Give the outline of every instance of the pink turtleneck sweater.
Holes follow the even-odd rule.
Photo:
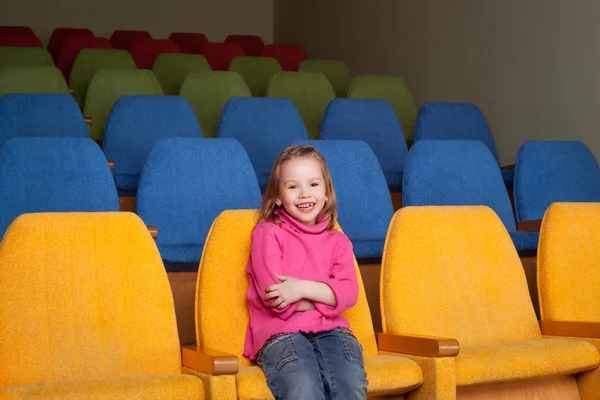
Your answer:
[[[340,327],[348,328],[348,321],[339,314],[356,304],[358,293],[358,283],[354,263],[352,245],[347,236],[336,230],[327,230],[328,220],[320,217],[314,226],[308,226],[297,221],[282,210],[276,210],[277,215],[281,218],[281,226],[271,222],[263,222],[256,226],[252,234],[250,257],[246,268],[250,281],[247,293],[247,297],[250,319],[247,328],[244,355],[254,360],[261,349],[271,336],[282,333],[313,332],[325,331]],[[293,303],[280,310],[269,306],[272,299],[268,301],[263,300],[268,286],[280,283],[275,274],[324,283],[330,286],[336,297],[337,305],[333,307],[322,303],[314,302],[315,310],[301,311],[296,312],[299,302]]]

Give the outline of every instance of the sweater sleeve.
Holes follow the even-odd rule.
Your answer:
[[[266,290],[270,285],[276,284],[281,282],[275,275],[283,275],[285,271],[282,260],[282,250],[274,229],[259,224],[252,233],[250,258],[251,262],[247,271],[251,277],[251,281],[265,306],[281,319],[286,320],[292,316],[298,307],[299,302],[292,303],[281,309],[269,307],[271,303],[275,299],[265,300]]]
[[[350,308],[356,304],[358,297],[358,282],[355,269],[353,251],[351,242],[346,235],[342,235],[336,255],[334,257],[329,277],[319,281],[326,284],[332,289],[337,301],[336,307],[317,302],[314,302],[315,307],[323,316],[331,318],[339,316],[344,311]]]

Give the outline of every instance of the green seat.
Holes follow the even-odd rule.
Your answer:
[[[69,94],[69,89],[60,70],[52,66],[4,66],[0,68],[0,96],[9,93],[29,93],[52,94]]]
[[[81,49],[75,60],[70,74],[69,85],[74,92],[73,94],[80,107],[83,108],[88,88],[93,77],[96,72],[101,69],[128,68],[135,69],[136,65],[130,54],[124,50],[100,49],[90,49]]]
[[[8,47],[0,46],[0,66],[10,65],[19,66],[55,66],[51,55],[46,49],[37,47]]]
[[[264,97],[266,94],[267,87],[270,80],[275,73],[282,72],[282,69],[279,63],[275,58],[269,57],[260,57],[238,56],[233,59],[229,66],[229,71],[234,71],[239,73],[244,79],[250,89],[253,97]]]
[[[179,94],[182,84],[189,73],[196,72],[210,72],[211,68],[204,56],[198,54],[168,53],[163,53],[158,56],[153,65],[152,69],[159,81],[166,95],[175,95]]]
[[[352,80],[348,92],[348,98],[375,99],[384,99],[391,103],[401,123],[405,137],[408,141],[412,142],[414,137],[414,130],[417,114],[417,109],[412,95],[402,78],[395,76],[371,75],[357,75]]]
[[[95,73],[90,83],[87,93],[83,112],[86,117],[91,117],[91,138],[100,142],[103,138],[104,128],[113,104],[122,96],[127,95],[162,95],[163,93],[161,86],[153,72],[149,70],[125,69],[102,69]]]
[[[180,94],[188,100],[192,106],[200,124],[204,137],[216,137],[221,114],[224,106],[231,97],[238,96],[250,97],[251,93],[243,78],[239,73],[230,71],[210,71],[212,72],[192,73],[188,75],[181,87]]]
[[[282,72],[274,75],[269,84],[267,91],[267,97],[271,97],[288,98],[292,100],[299,112],[303,120],[309,136],[310,140],[319,139],[320,133],[320,128],[325,110],[330,101],[335,98],[335,94],[331,85],[323,73],[301,72]]]
[[[351,73],[347,65],[344,61],[338,60],[307,59],[302,61],[299,67],[299,72],[321,72],[326,76],[333,88],[336,95],[336,97],[343,98],[347,96],[348,90],[352,77]]]

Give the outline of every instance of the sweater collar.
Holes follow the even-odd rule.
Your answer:
[[[318,215],[315,225],[311,226],[306,225],[298,221],[288,214],[283,208],[275,209],[275,214],[278,215],[282,222],[284,224],[288,226],[292,229],[296,231],[301,233],[314,234],[319,234],[325,231],[327,228],[329,220],[322,213]]]

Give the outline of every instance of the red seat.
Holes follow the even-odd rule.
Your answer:
[[[261,56],[263,52],[265,46],[263,41],[261,37],[254,35],[229,35],[225,40],[226,43],[230,42],[234,43],[238,43],[242,48],[244,52],[247,56]]]
[[[0,33],[0,46],[19,47],[43,47],[42,43],[35,35],[25,34],[14,34],[8,33],[4,34]]]
[[[66,40],[72,37],[95,37],[92,31],[88,29],[84,28],[63,28],[55,28],[51,35],[47,48],[48,51],[52,56],[55,61],[57,60],[61,50]]]
[[[122,49],[129,50],[135,41],[140,40],[153,39],[150,33],[146,31],[134,30],[115,30],[111,36],[110,41],[114,49]]]
[[[8,35],[21,36],[36,36],[34,32],[30,27],[24,26],[0,26],[0,36]]]
[[[139,69],[152,69],[154,62],[160,53],[180,53],[179,49],[176,43],[172,40],[146,39],[144,40],[138,40],[133,43],[129,50],[130,53],[136,64]]]
[[[302,46],[294,45],[266,45],[262,55],[266,57],[272,57],[278,60],[281,66],[284,71],[297,71],[300,63],[307,58],[306,52]]]
[[[82,49],[88,48],[109,49],[113,49],[110,42],[107,38],[87,37],[82,37],[74,36],[76,37],[71,37],[66,40],[63,45],[58,56],[56,64],[57,68],[61,70],[66,81],[68,82],[69,77],[72,66],[77,56]]]
[[[199,50],[204,44],[208,43],[208,40],[204,34],[200,33],[189,33],[173,32],[169,37],[169,39],[175,42],[179,48],[182,53],[194,54],[198,54]]]
[[[237,56],[244,56],[245,54],[241,46],[236,43],[223,43],[209,42],[200,47],[200,54],[204,55],[204,56],[210,65],[213,71],[219,70],[223,71],[227,70],[232,59]]]

